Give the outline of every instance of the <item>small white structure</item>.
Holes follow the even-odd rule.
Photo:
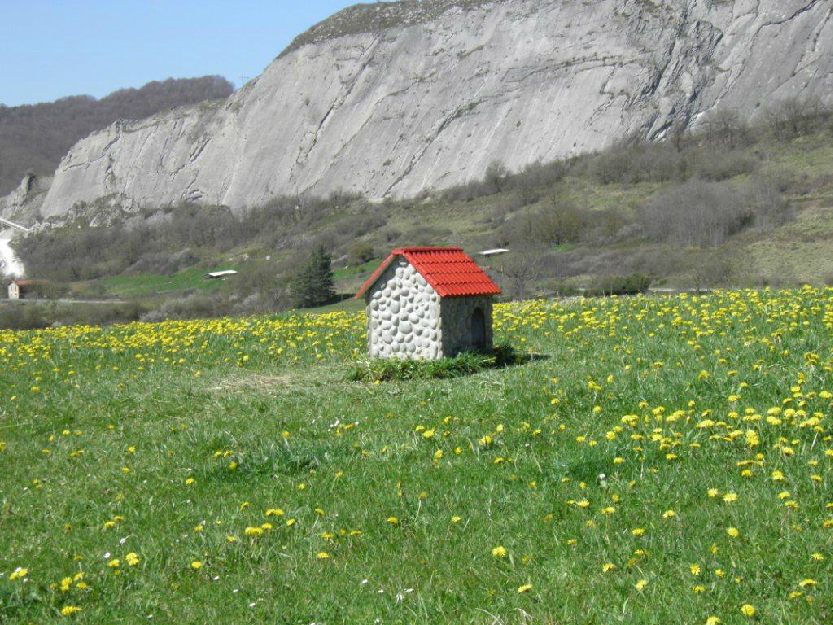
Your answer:
[[[459,248],[396,248],[361,288],[356,297],[365,296],[369,355],[374,358],[435,359],[454,356],[466,350],[489,350],[492,346],[492,297],[501,291],[475,262]]]
[[[8,286],[8,300],[17,300],[21,298],[21,290],[18,282],[13,280]]]
[[[235,270],[223,270],[219,271],[206,273],[206,277],[210,279],[223,279],[230,276],[237,275],[238,272]]]
[[[499,255],[509,252],[509,250],[505,248],[496,248],[494,249],[485,250],[478,253],[482,256],[489,257]]]

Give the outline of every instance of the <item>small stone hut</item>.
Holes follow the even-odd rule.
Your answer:
[[[492,346],[492,298],[501,291],[481,268],[460,248],[405,247],[394,250],[356,294],[356,298],[364,296],[366,303],[368,346],[369,355],[374,358],[435,359],[454,356],[465,350],[489,350]]]

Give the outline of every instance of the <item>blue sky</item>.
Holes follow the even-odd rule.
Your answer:
[[[255,77],[301,32],[340,9],[355,4],[357,0],[261,0],[0,0],[0,24],[4,25],[0,45],[0,102],[9,106],[53,100],[66,95],[85,94],[101,97],[119,88],[138,87],[152,80],[220,74],[239,86],[242,80]]]

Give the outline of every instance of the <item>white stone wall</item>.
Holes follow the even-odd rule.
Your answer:
[[[374,358],[427,359],[437,359],[442,357],[442,330],[440,324],[440,297],[421,275],[403,257],[397,257],[387,268],[366,295],[367,309],[367,330],[369,355]]]
[[[492,346],[492,296],[471,296],[467,297],[444,298],[441,303],[442,337],[443,341],[442,350],[445,357],[452,357],[463,351],[481,348],[489,350]],[[473,313],[478,308],[482,309],[484,322],[483,345],[475,345],[472,329],[472,321]]]

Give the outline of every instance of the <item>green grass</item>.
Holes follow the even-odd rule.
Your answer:
[[[726,623],[829,624],[833,609],[830,569],[833,522],[831,418],[833,291],[809,290],[798,292],[746,292],[662,298],[644,297],[576,301],[568,305],[537,302],[496,307],[496,341],[542,357],[508,368],[493,368],[451,379],[415,379],[373,383],[350,381],[349,372],[363,356],[363,315],[340,313],[54,329],[28,333],[0,332],[0,575],[0,621],[12,623],[375,623],[703,623],[712,615]],[[755,606],[754,619],[741,614],[744,604]],[[59,616],[68,605],[82,609],[73,616]],[[19,579],[9,579],[18,566],[29,570]]]
[[[335,280],[345,280],[351,278],[362,277],[366,277],[376,269],[382,261],[382,259],[374,259],[360,265],[353,266],[335,269],[333,273]]]
[[[191,267],[170,276],[144,273],[123,275],[105,278],[100,281],[100,286],[109,294],[122,297],[136,297],[193,290],[206,291],[214,291],[220,289],[224,280],[213,280],[205,277],[209,270],[199,267]],[[224,265],[221,269],[238,269],[236,265]]]
[[[364,312],[365,306],[364,299],[356,299],[349,295],[347,298],[332,304],[308,309],[303,309],[306,313],[318,314],[334,312]]]

